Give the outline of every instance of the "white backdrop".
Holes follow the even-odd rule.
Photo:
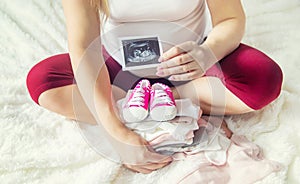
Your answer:
[[[0,6],[0,94],[0,183],[108,183],[113,181],[117,183],[147,183],[171,181],[172,177],[184,167],[188,167],[189,163],[182,162],[171,165],[149,175],[137,174],[128,171],[96,154],[87,144],[74,124],[60,116],[40,108],[31,101],[25,86],[26,75],[28,71],[34,64],[48,56],[67,51],[67,44],[63,13],[61,7],[60,0],[1,0]],[[265,184],[300,183],[300,115],[299,111],[300,101],[300,54],[299,50],[300,42],[300,0],[243,0],[244,5],[248,19],[244,42],[260,49],[277,61],[284,71],[284,84],[282,94],[277,101],[261,111],[238,116],[227,117],[230,127],[235,133],[244,134],[250,139],[262,147],[267,158],[278,161],[286,166],[283,171],[269,176],[261,182]]]

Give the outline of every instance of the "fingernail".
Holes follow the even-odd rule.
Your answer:
[[[158,65],[157,70],[162,70],[163,69],[160,65],[159,67]]]

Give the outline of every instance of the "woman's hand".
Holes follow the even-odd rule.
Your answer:
[[[119,154],[121,158],[123,165],[127,168],[133,171],[142,173],[147,174],[159,169],[171,163],[172,157],[159,154],[154,152],[148,142],[142,138],[138,134],[128,129],[122,133],[113,137],[117,140],[117,144],[113,145],[116,150]]]
[[[204,75],[207,69],[208,69],[218,61],[213,53],[208,46],[204,44],[200,45],[193,41],[189,41],[182,44],[173,47],[163,54],[160,59],[161,64],[157,67],[157,71],[156,75],[163,77],[170,76],[169,80],[177,81],[181,81],[192,80],[200,77]]]

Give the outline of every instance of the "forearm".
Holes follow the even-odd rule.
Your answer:
[[[205,42],[209,47],[215,55],[218,60],[222,59],[224,57],[237,48],[241,41],[244,34],[245,26],[245,22],[243,17],[239,18],[236,18],[228,19],[216,25],[208,36]]]
[[[105,129],[110,133],[114,130],[123,129],[124,125],[118,118],[117,114],[114,111],[112,96],[111,86],[108,74],[101,51],[101,42],[100,37],[101,23],[99,17],[99,12],[92,7],[89,1],[83,0],[62,0],[63,7],[66,20],[66,26],[68,34],[68,44],[72,67],[73,71],[80,94],[91,113],[98,124],[102,124]],[[76,117],[81,113],[76,113],[76,109],[81,109],[75,106],[74,109]],[[75,98],[73,105],[78,105]],[[75,117],[79,119],[81,118]]]
[[[87,49],[85,50],[70,51],[72,65],[76,82],[82,97],[89,109],[93,115],[97,123],[103,125],[108,132],[111,133],[114,131],[125,128],[124,124],[120,121],[117,114],[114,109],[114,101],[112,98],[112,90],[111,86],[108,72],[101,53],[101,45],[95,42]]]

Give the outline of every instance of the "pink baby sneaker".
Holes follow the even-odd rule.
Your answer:
[[[175,101],[171,90],[167,85],[160,83],[155,83],[154,85],[153,83],[150,93],[150,114],[151,118],[157,121],[165,121],[173,119],[176,116],[177,112]]]
[[[144,120],[148,115],[148,108],[150,95],[151,85],[149,81],[145,79],[143,79],[137,84],[130,95],[128,99],[124,104],[123,109],[123,117],[126,122],[138,122]]]

